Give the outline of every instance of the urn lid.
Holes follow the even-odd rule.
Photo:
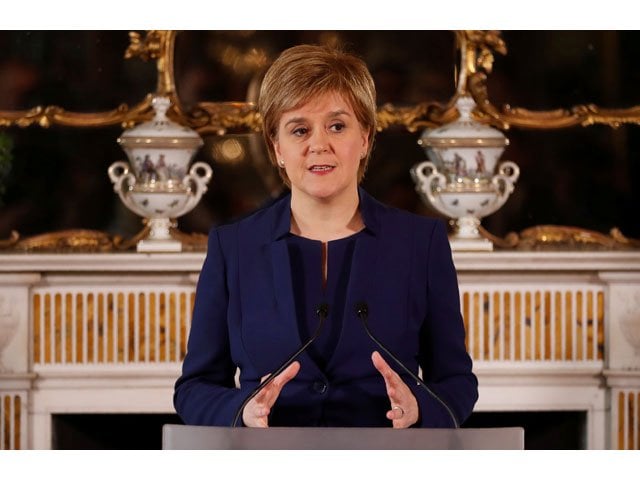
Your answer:
[[[424,132],[418,143],[425,147],[438,147],[442,148],[465,147],[477,148],[482,146],[487,147],[491,147],[502,148],[509,144],[508,140],[501,131],[476,121],[471,118],[471,112],[476,105],[473,99],[469,96],[460,96],[456,102],[456,106],[461,116],[456,120],[434,129],[429,129]]]
[[[152,106],[155,112],[154,118],[150,121],[145,122],[127,130],[118,138],[118,143],[124,148],[198,148],[202,146],[203,142],[200,136],[193,130],[188,127],[180,125],[167,118],[166,113],[171,104],[170,98],[157,96],[152,99]]]

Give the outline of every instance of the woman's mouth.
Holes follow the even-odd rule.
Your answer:
[[[313,165],[313,166],[309,168],[309,171],[313,173],[326,173],[331,171],[336,167],[329,165]]]

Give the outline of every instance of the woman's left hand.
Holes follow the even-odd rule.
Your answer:
[[[378,352],[374,351],[372,355],[372,362],[376,369],[380,372],[384,379],[388,396],[391,404],[391,409],[386,413],[387,418],[393,422],[393,428],[407,428],[416,423],[419,418],[419,408],[415,397],[410,389],[392,368],[388,364]]]

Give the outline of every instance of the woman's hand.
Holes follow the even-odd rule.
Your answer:
[[[300,363],[295,361],[281,373],[266,387],[247,404],[243,410],[242,417],[245,426],[264,428],[268,427],[268,416],[282,389],[288,382],[296,376],[300,368]],[[260,381],[264,381],[269,375],[265,375]]]
[[[376,369],[380,372],[384,379],[388,396],[391,404],[391,409],[387,412],[386,417],[393,422],[393,428],[407,428],[416,423],[419,418],[419,408],[415,397],[409,388],[400,377],[388,364],[378,352],[374,351],[372,355],[372,361]]]

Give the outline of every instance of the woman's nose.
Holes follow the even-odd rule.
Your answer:
[[[309,148],[309,152],[313,154],[318,154],[326,152],[328,149],[328,139],[326,133],[320,130],[316,130],[310,139]]]

